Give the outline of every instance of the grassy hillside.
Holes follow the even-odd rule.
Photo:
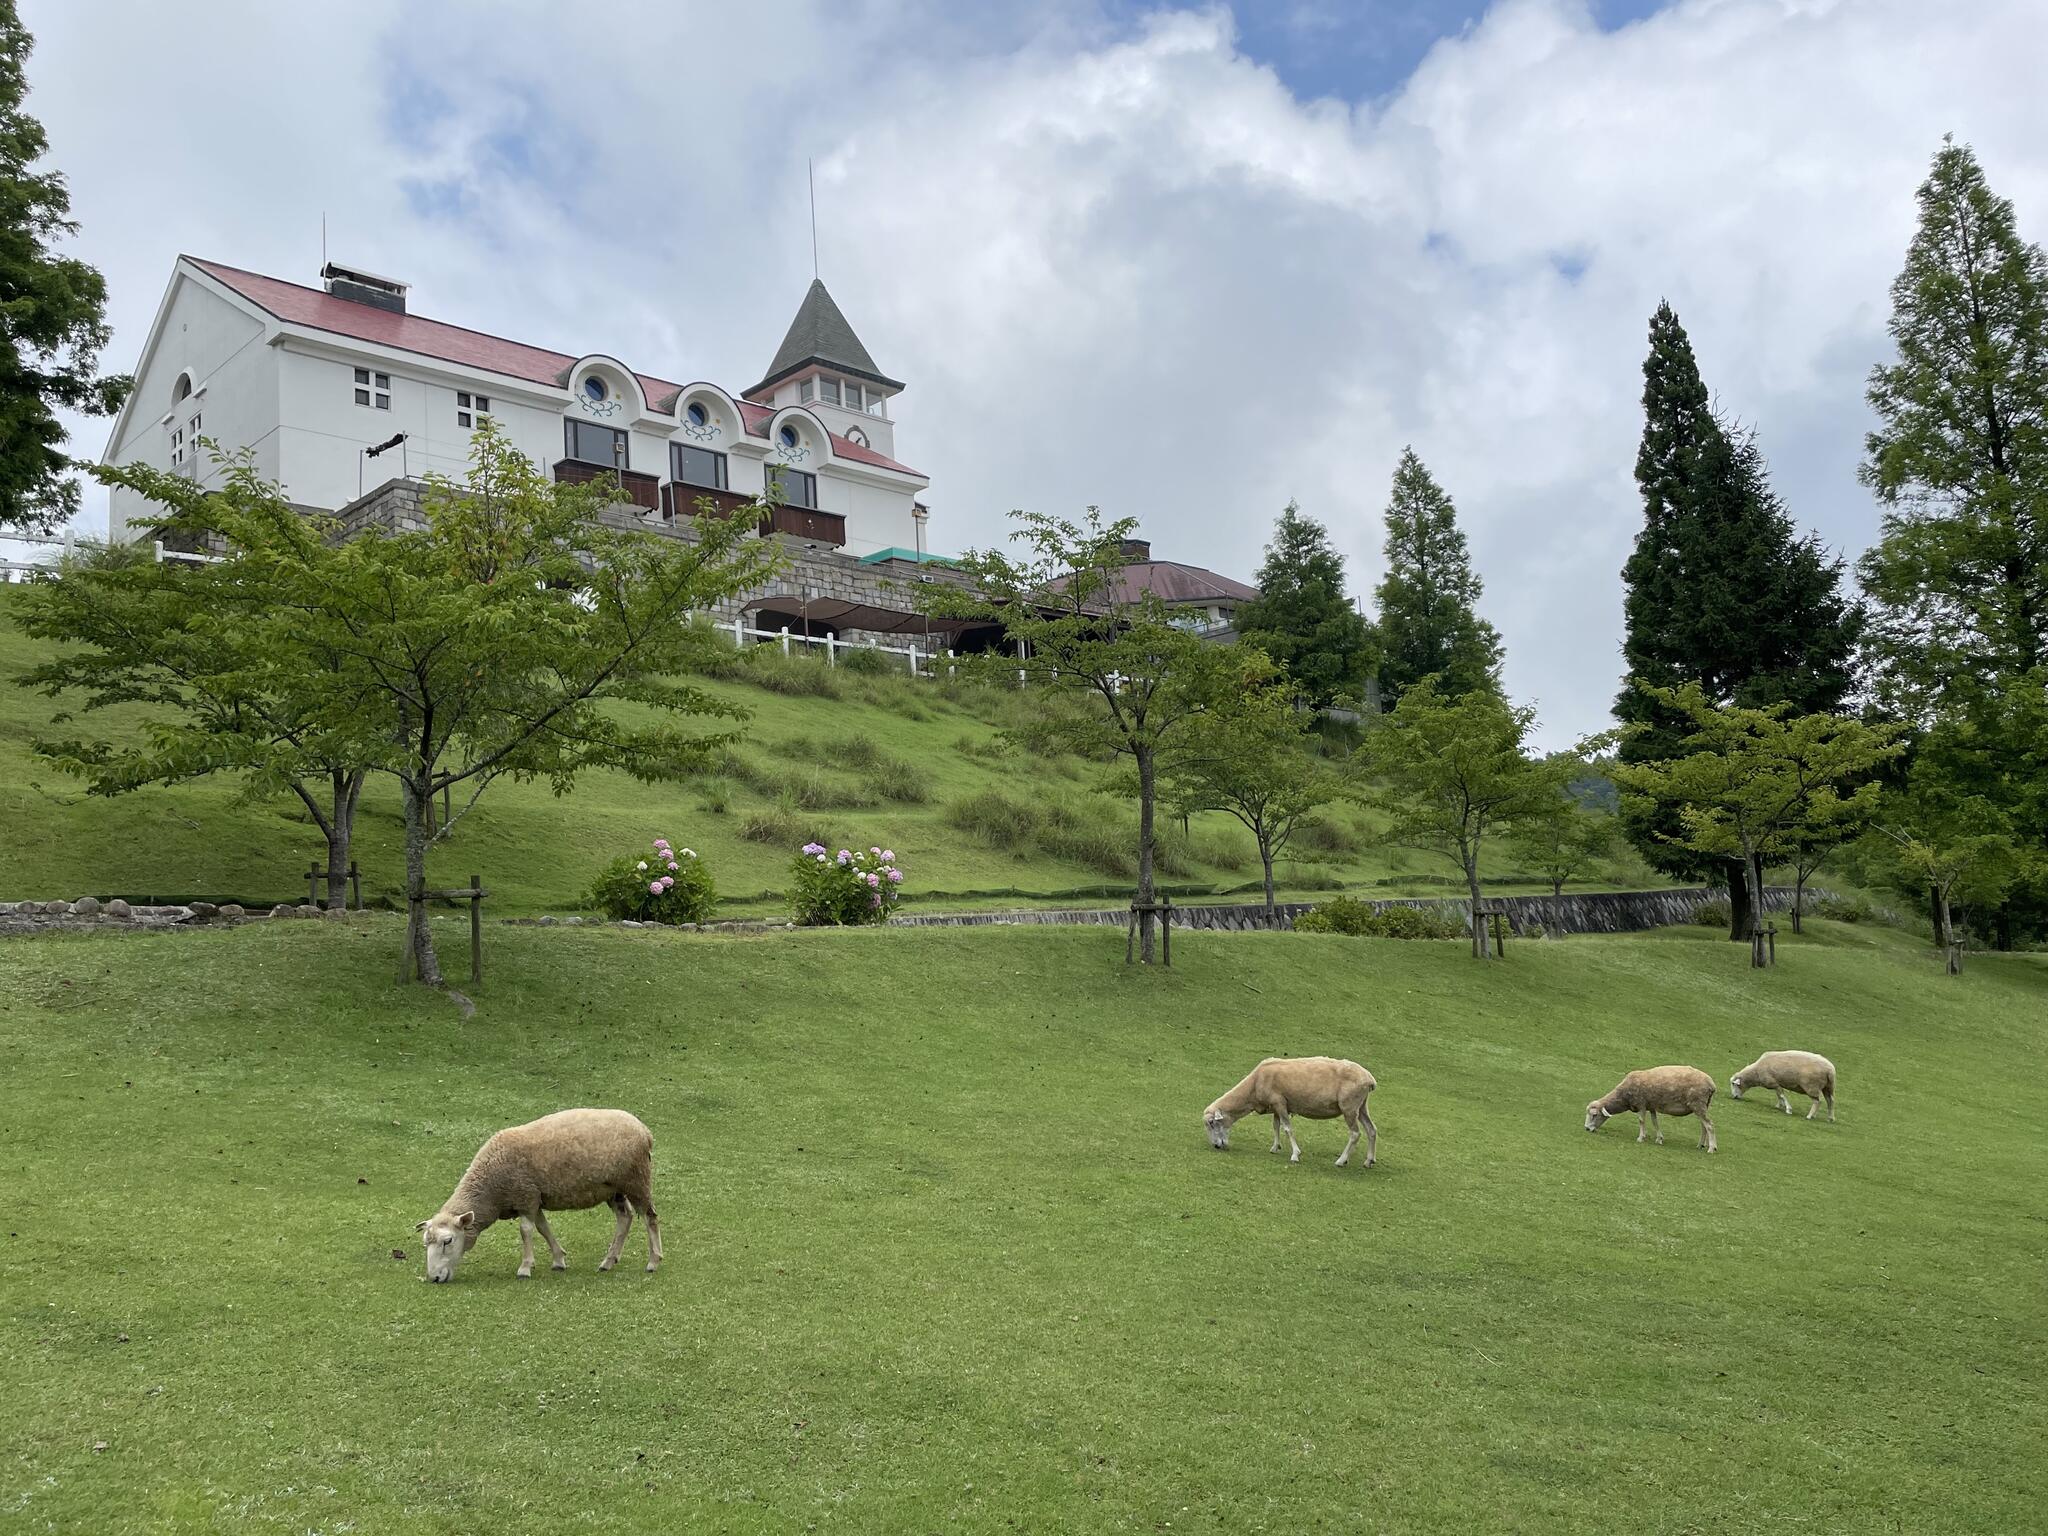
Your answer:
[[[837,671],[776,653],[709,686],[750,713],[747,743],[699,784],[648,786],[616,773],[589,774],[563,799],[539,784],[496,783],[433,858],[437,881],[482,872],[505,913],[572,910],[600,865],[661,835],[710,859],[729,916],[773,909],[794,850],[812,836],[830,844],[886,844],[902,854],[910,902],[983,907],[1127,892],[1136,838],[1131,803],[1097,792],[1103,769],[1073,757],[1039,757],[1006,749],[998,734],[1035,703],[1031,695]],[[135,730],[141,713],[124,707],[54,729],[51,718],[65,705],[23,691],[16,681],[41,651],[6,620],[20,590],[0,586],[0,900],[120,894],[139,898],[304,899],[303,870],[326,853],[316,828],[293,799],[246,804],[232,781],[207,781],[97,801],[29,750],[36,735]],[[1452,867],[1423,855],[1374,847],[1364,814],[1340,808],[1283,870],[1291,892],[1353,887],[1419,894],[1451,886]],[[1250,836],[1225,816],[1211,814],[1170,832],[1164,876],[1176,888],[1226,892],[1256,883],[1259,866]],[[402,871],[398,799],[388,782],[373,782],[359,811],[357,855],[367,894],[396,892]],[[1640,880],[1642,872],[1622,867],[1605,872],[1610,882]]]
[[[1959,981],[1893,934],[1820,925],[1767,975],[1704,931],[1521,945],[1506,965],[1477,966],[1456,946],[1279,935],[1187,937],[1170,973],[1125,970],[1117,934],[1081,931],[817,932],[752,939],[565,929],[497,932],[475,1017],[388,983],[394,921],[0,943],[0,1050],[12,1070],[0,1137],[9,1191],[0,1266],[9,1387],[0,1399],[0,1510],[25,1529],[561,1530],[1322,1530],[2013,1531],[2035,1527],[2048,1487],[2042,1458],[2048,1118],[2037,1093],[2048,971],[2035,957],[1976,960]],[[515,1230],[490,1230],[450,1287],[424,1287],[411,1223],[434,1211],[487,1131],[580,1101],[627,1105],[654,1126],[667,1267],[596,1275],[608,1213],[559,1217],[572,1271],[517,1282]],[[1658,1148],[1619,1122],[1586,1136],[1581,1107],[1631,1067],[1684,1059],[1724,1077],[1763,1047],[1821,1048],[1841,1068],[1840,1124],[1788,1120],[1761,1099],[1715,1101],[1721,1153],[1701,1156],[1686,1121]],[[1302,1166],[1268,1156],[1264,1122],[1244,1122],[1225,1155],[1203,1142],[1199,1109],[1267,1052],[1352,1054],[1379,1075],[1380,1166],[1334,1170],[1340,1127],[1301,1121]]]

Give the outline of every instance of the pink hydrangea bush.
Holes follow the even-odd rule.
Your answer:
[[[897,905],[904,877],[893,850],[874,845],[865,851],[845,849],[833,851],[815,842],[804,845],[792,865],[791,901],[797,923],[805,926],[869,924],[882,922]]]
[[[600,873],[590,890],[591,903],[612,919],[679,925],[703,922],[709,919],[715,904],[715,887],[705,862],[691,849],[673,847],[666,838],[655,838],[647,855],[618,858]]]

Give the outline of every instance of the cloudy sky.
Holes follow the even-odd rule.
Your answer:
[[[1362,0],[1170,8],[1111,0],[841,0],[613,6],[365,0],[328,12],[258,0],[26,0],[32,94],[84,227],[78,248],[111,283],[112,367],[130,367],[179,251],[312,282],[323,220],[333,256],[411,281],[416,312],[576,353],[605,351],[662,376],[750,383],[769,359],[811,274],[804,162],[815,160],[822,274],[882,368],[909,383],[898,405],[900,456],[932,475],[933,546],[943,550],[1000,539],[1011,507],[1137,516],[1158,553],[1249,577],[1288,498],[1330,526],[1361,594],[1379,579],[1382,508],[1399,450],[1411,442],[1457,501],[1506,651],[1510,691],[1540,708],[1546,745],[1601,727],[1617,680],[1621,565],[1640,517],[1631,478],[1646,320],[1661,296],[1675,303],[1723,408],[1757,426],[1794,515],[1852,556],[1872,538],[1876,517],[1854,474],[1867,421],[1862,378],[1886,350],[1887,290],[1912,229],[1913,193],[1944,131],[1971,141],[2032,239],[2048,234],[2048,94],[2038,89],[2043,0]],[[85,423],[79,451],[97,454],[106,429]]]

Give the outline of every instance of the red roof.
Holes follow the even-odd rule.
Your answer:
[[[185,256],[185,260],[281,321],[553,387],[578,358],[415,315],[394,313],[316,289],[213,262]],[[912,475],[921,473],[836,433],[828,433],[836,457]],[[677,394],[684,386],[650,376],[635,374],[650,407]],[[772,410],[747,402],[738,402],[747,434],[765,437]]]
[[[1142,593],[1149,592],[1168,605],[1203,603],[1218,601],[1247,602],[1257,599],[1260,594],[1257,588],[1201,567],[1176,562],[1150,561],[1129,564],[1123,567],[1115,597],[1119,602],[1135,602]]]

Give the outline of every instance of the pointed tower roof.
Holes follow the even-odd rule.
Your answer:
[[[745,392],[750,397],[810,364],[819,363],[896,390],[902,389],[904,384],[881,373],[823,284],[814,278],[763,380]]]

